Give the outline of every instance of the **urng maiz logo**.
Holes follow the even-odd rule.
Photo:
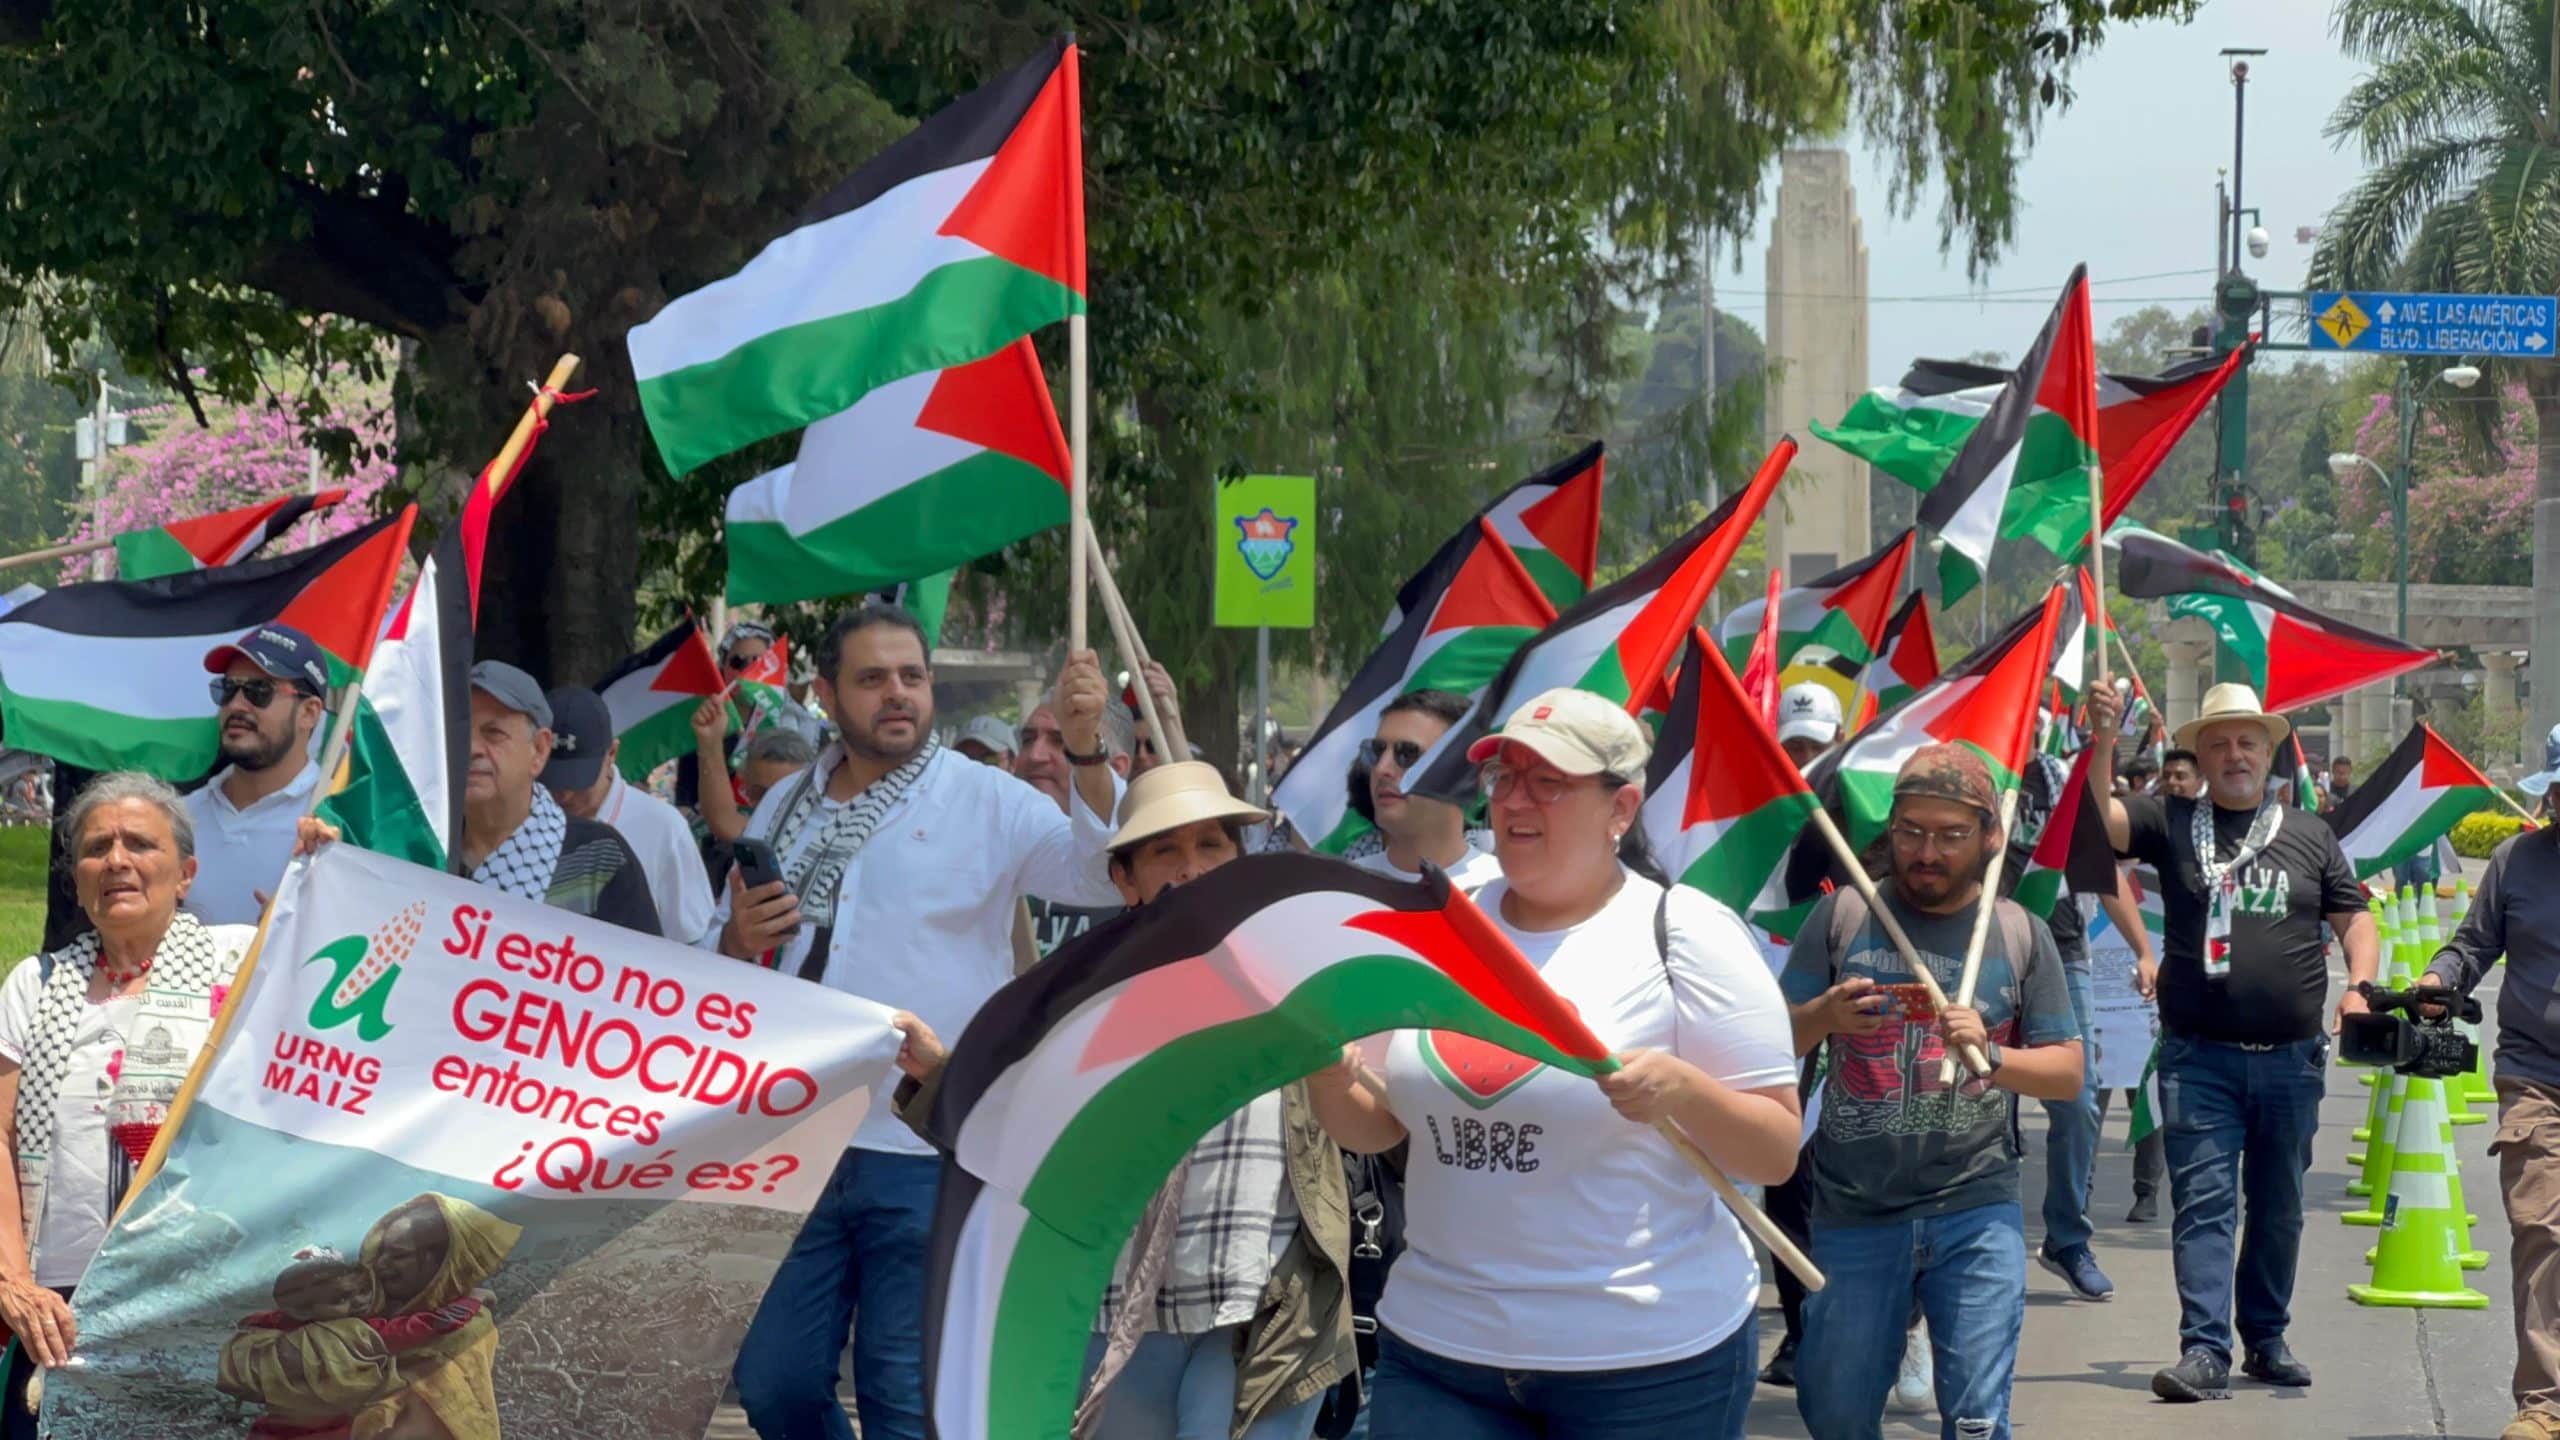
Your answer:
[[[314,998],[307,1016],[313,1030],[326,1030],[353,1022],[362,1041],[379,1042],[394,1028],[383,1013],[401,968],[422,932],[427,908],[421,900],[402,909],[370,937],[354,935],[345,936],[321,948],[304,962],[327,961],[332,967],[331,987]]]
[[[1278,517],[1272,507],[1264,506],[1257,515],[1232,517],[1241,534],[1236,546],[1248,569],[1260,580],[1269,581],[1278,574],[1295,549],[1291,534],[1299,523],[1299,519]]]

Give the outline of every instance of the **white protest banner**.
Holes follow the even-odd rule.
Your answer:
[[[2087,934],[2091,967],[2092,1010],[2090,1044],[2094,1046],[2095,1084],[2100,1089],[2133,1089],[2140,1085],[2158,1030],[2156,1006],[2139,995],[2134,981],[2135,948],[2091,897],[2083,908],[2092,913]],[[2161,952],[2164,917],[2157,879],[2149,869],[2135,868],[2128,873],[2137,895],[2137,905],[2150,932],[2151,952],[2156,958]]]
[[[701,1435],[764,1289],[889,1071],[898,1042],[885,1007],[340,844],[287,870],[254,971],[159,1171],[136,1193],[78,1287],[76,1360],[48,1381],[45,1432],[55,1437],[433,1436],[472,1440]]]

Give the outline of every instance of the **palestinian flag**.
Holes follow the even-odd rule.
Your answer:
[[[2014,374],[2007,369],[1923,359],[1906,374],[1898,387],[1873,390],[1856,402],[1836,427],[1814,424],[1814,432],[1923,493],[1935,489]],[[2200,359],[2151,377],[2100,374],[2097,387],[2098,452],[2103,472],[2104,520],[2112,527],[2198,416],[2249,357],[2245,347],[2217,360]],[[2066,562],[2084,548],[2088,529],[2086,481],[2071,461],[2079,440],[2057,414],[2041,413],[2030,419],[2016,478],[2000,517],[2000,536],[2032,539]]]
[[[1273,792],[1272,805],[1313,848],[1336,855],[1373,827],[1348,804],[1345,785],[1363,742],[1373,736],[1386,704],[1413,690],[1436,689],[1477,697],[1523,643],[1555,620],[1551,604],[1489,518],[1479,517],[1445,545],[1429,566],[1403,588],[1414,600],[1397,626],[1358,671]]]
[[[1778,603],[1782,594],[1782,573],[1775,566],[1771,568],[1767,595],[1762,603],[1759,629],[1748,648],[1740,679],[1748,706],[1774,733],[1780,688],[1779,625],[1783,607]]]
[[[2030,853],[2026,867],[2020,871],[2011,898],[2032,913],[2049,920],[2068,896],[2112,894],[2118,871],[2104,825],[2088,783],[2089,749],[2083,748],[2070,768],[2067,780]]]
[[[297,626],[330,653],[341,676],[365,666],[405,553],[414,506],[307,550],[269,559],[140,580],[66,585],[0,617],[0,726],[11,745],[91,770],[138,769],[176,782],[204,777],[216,759],[217,719],[202,661],[207,653],[261,623]]]
[[[1552,607],[1560,610],[1580,600],[1588,591],[1596,566],[1604,480],[1605,447],[1599,442],[1511,487],[1478,513],[1516,554]],[[1381,632],[1387,635],[1423,601],[1421,588],[1428,566],[1399,589],[1396,611]]]
[[[1800,659],[1823,662],[1837,658],[1845,678],[1874,658],[1907,579],[1918,532],[1909,529],[1873,554],[1783,592],[1778,599],[1778,671],[1783,674]],[[1769,604],[1755,599],[1728,613],[1717,629],[1717,639],[1730,665],[1744,664]]]
[[[1553,688],[1580,688],[1607,696],[1635,713],[1668,706],[1666,677],[1723,572],[1785,472],[1797,448],[1791,438],[1781,438],[1751,482],[1685,535],[1633,572],[1585,596],[1515,652],[1464,723],[1452,728],[1412,770],[1406,791],[1468,804],[1475,797],[1477,773],[1464,754],[1476,739],[1496,732],[1516,707]]]
[[[680,297],[628,336],[641,405],[666,465],[676,475],[756,441],[838,415],[889,382],[979,361],[1033,330],[1084,311],[1086,287],[1078,57],[1074,45],[1061,38],[1023,65],[933,115],[808,209],[796,229],[776,239],[738,273]]]
[[[2121,555],[2109,571],[2124,595],[2167,600],[2170,615],[2203,617],[2244,664],[2267,712],[2274,713],[2300,708],[2435,663],[2437,653],[2320,614],[2226,554],[2208,555],[2138,526],[2120,525],[2107,538]]]
[[[1999,788],[2014,788],[2027,757],[2065,601],[2066,586],[2055,584],[2041,607],[2018,618],[2000,636],[1878,718],[1866,731],[1818,759],[1807,778],[1817,793],[1835,805],[1852,846],[1862,849],[1881,835],[1889,816],[1892,786],[1905,759],[1924,745],[1940,741],[1966,743],[1982,753]]]
[[[774,604],[855,594],[953,568],[1068,520],[1071,460],[1035,350],[1027,335],[981,360],[894,380],[864,395],[849,409],[808,426],[793,463],[758,476],[730,493],[726,514],[729,602]]]
[[[924,1291],[926,1387],[933,1431],[943,1440],[1066,1440],[1100,1294],[1149,1199],[1196,1141],[1242,1105],[1334,1061],[1347,1040],[1399,1028],[1429,1028],[1499,1047],[1505,1061],[1596,1075],[1616,1068],[1608,1050],[1482,913],[1437,874],[1410,884],[1304,854],[1259,854],[1235,861],[1093,929],[990,997],[953,1047],[924,1127],[946,1151]],[[1627,1143],[1661,1143],[1630,1132]]]
[[[2486,776],[2422,721],[2328,818],[2359,879],[2366,879],[2428,850],[2460,820],[2476,811],[2502,809],[2498,790]]]
[[[1672,704],[1649,763],[1641,822],[1652,850],[1670,876],[1717,899],[1756,925],[1764,914],[1788,908],[1782,872],[1789,848],[1809,823],[1817,800],[1703,630],[1696,630],[1683,659]]]
[[[1955,602],[1986,574],[2012,488],[2021,482],[2080,484],[2080,523],[2084,534],[2095,522],[2087,502],[2092,468],[2099,463],[2093,332],[2084,264],[2075,267],[2059,301],[2015,374],[2000,390],[1958,450],[1938,483],[1926,492],[1918,512],[1921,523],[1938,532],[1942,604]],[[2033,422],[2042,416],[2059,422],[2037,437]],[[2030,438],[2046,439],[2050,450],[2029,451]]]
[[[118,579],[139,580],[232,564],[244,560],[310,513],[345,500],[349,492],[340,487],[311,494],[293,492],[262,503],[176,521],[163,526],[118,534],[114,540]]]
[[[617,665],[595,687],[609,710],[619,746],[616,766],[629,781],[640,782],[659,766],[695,749],[690,716],[703,700],[723,695],[726,687],[709,643],[690,615],[643,650]]]
[[[1863,728],[1876,714],[1897,707],[1919,689],[1934,682],[1940,674],[1939,657],[1924,595],[1916,590],[1907,596],[1886,625],[1875,658],[1860,671],[1856,683],[1860,698],[1856,712],[1849,715],[1848,730],[1853,733]]]
[[[2298,731],[2288,734],[2285,744],[2278,746],[2271,766],[2269,779],[2270,787],[2279,792],[2290,792],[2290,802],[2297,808],[2317,813],[2320,797],[2314,772],[2303,749]]]
[[[462,786],[468,763],[469,683],[473,637],[465,585],[451,565],[458,547],[448,545],[429,558],[409,592],[388,618],[366,670],[347,755],[320,812],[340,828],[347,843],[439,870],[447,869],[462,831]]]

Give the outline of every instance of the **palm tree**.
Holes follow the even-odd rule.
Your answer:
[[[2560,20],[2560,0],[2340,0],[2332,21],[2345,53],[2372,66],[2333,111],[2326,132],[2335,141],[2355,140],[2371,170],[2328,217],[2310,267],[2310,284],[2319,289],[2385,289],[2550,296],[2560,292]],[[2521,381],[2533,401],[2539,433],[2534,539],[2535,611],[2530,633],[2534,736],[2560,718],[2560,360],[2485,361],[2493,379]]]

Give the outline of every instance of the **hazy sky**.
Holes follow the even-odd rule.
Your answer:
[[[2100,335],[2116,316],[2155,300],[2183,310],[2206,301],[2212,281],[2214,182],[2232,154],[2232,93],[2223,46],[2264,47],[2271,53],[2250,61],[2243,203],[2261,209],[2274,248],[2248,270],[2269,289],[2298,289],[2311,247],[2294,241],[2297,226],[2316,226],[2362,172],[2356,153],[2334,149],[2322,135],[2325,119],[2360,69],[2340,54],[2329,29],[2329,0],[2207,0],[2194,22],[2120,27],[2076,72],[2074,104],[2049,118],[2019,174],[2023,201],[2014,246],[1977,285],[1937,246],[1936,193],[1925,194],[1907,218],[1888,214],[1888,182],[1882,165],[1846,139],[1869,258],[1871,384],[1891,384],[1913,358],[1995,351],[2014,359],[2026,347],[2074,262],[2088,262]],[[1776,185],[1774,166],[1740,269],[1719,265],[1718,306],[1764,329],[1765,251]]]

